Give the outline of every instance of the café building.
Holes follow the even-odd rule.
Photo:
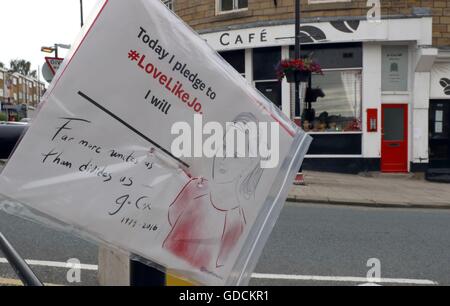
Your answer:
[[[256,1],[234,1],[229,10],[221,11],[221,1],[216,1],[214,13],[208,18],[206,13],[197,18],[185,14],[184,1],[173,3],[174,11],[184,19],[248,81],[314,138],[304,164],[304,169],[356,173],[364,171],[403,172],[428,172],[430,177],[450,170],[450,50],[445,45],[449,42],[436,35],[437,30],[445,28],[436,23],[436,11],[425,7],[410,7],[405,11],[386,12],[379,20],[368,18],[363,8],[355,12],[350,4],[315,4],[324,10],[349,8],[349,17],[329,16],[313,17],[316,10],[308,9],[309,3],[303,7],[307,12],[301,23],[301,56],[311,56],[322,66],[323,74],[312,75],[311,88],[321,88],[323,95],[316,102],[305,103],[306,84],[302,85],[302,100],[299,106],[294,103],[294,85],[277,78],[276,67],[282,59],[293,58],[294,46],[294,34],[293,5],[289,6],[284,15],[277,13],[280,3],[262,0],[267,4],[267,14],[274,18],[250,19],[259,9],[251,10]],[[362,2],[358,1],[327,1],[332,2]]]

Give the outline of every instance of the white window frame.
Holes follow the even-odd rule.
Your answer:
[[[222,11],[221,6],[222,8],[222,0],[216,0],[216,15],[219,15],[233,13],[245,11],[249,10],[248,9],[248,4],[246,8],[237,8],[238,4],[238,0],[233,0],[233,9],[228,11]]]

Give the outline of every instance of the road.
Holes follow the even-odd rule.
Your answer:
[[[429,284],[450,285],[450,210],[389,209],[300,204],[287,203],[257,265],[255,278],[251,279],[251,285],[360,285],[368,282],[365,278],[369,269],[366,265],[369,258],[376,258],[380,262],[382,285],[417,284]],[[0,229],[11,241],[25,258],[35,260],[47,266],[33,265],[33,269],[45,283],[68,285],[66,278],[67,268],[53,267],[56,262],[65,262],[71,258],[78,258],[82,264],[97,265],[97,250],[96,246],[67,234],[55,231],[15,217],[0,213]],[[8,265],[2,262],[0,253],[0,284],[14,283],[15,275]],[[82,270],[82,282],[75,285],[97,285],[96,270]]]

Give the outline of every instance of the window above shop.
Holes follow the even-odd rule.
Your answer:
[[[248,9],[248,0],[216,0],[216,12],[219,14],[236,12],[246,10]]]

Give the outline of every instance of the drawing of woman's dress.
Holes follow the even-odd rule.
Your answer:
[[[194,178],[187,183],[169,208],[169,224],[173,228],[163,243],[163,247],[174,255],[186,261],[195,268],[204,269],[211,271],[224,265],[243,232],[246,221],[243,209],[240,206],[233,209],[221,209],[220,205],[216,205],[212,203],[208,181],[200,178]],[[233,196],[231,194],[229,199],[221,199],[224,201],[232,201]]]

